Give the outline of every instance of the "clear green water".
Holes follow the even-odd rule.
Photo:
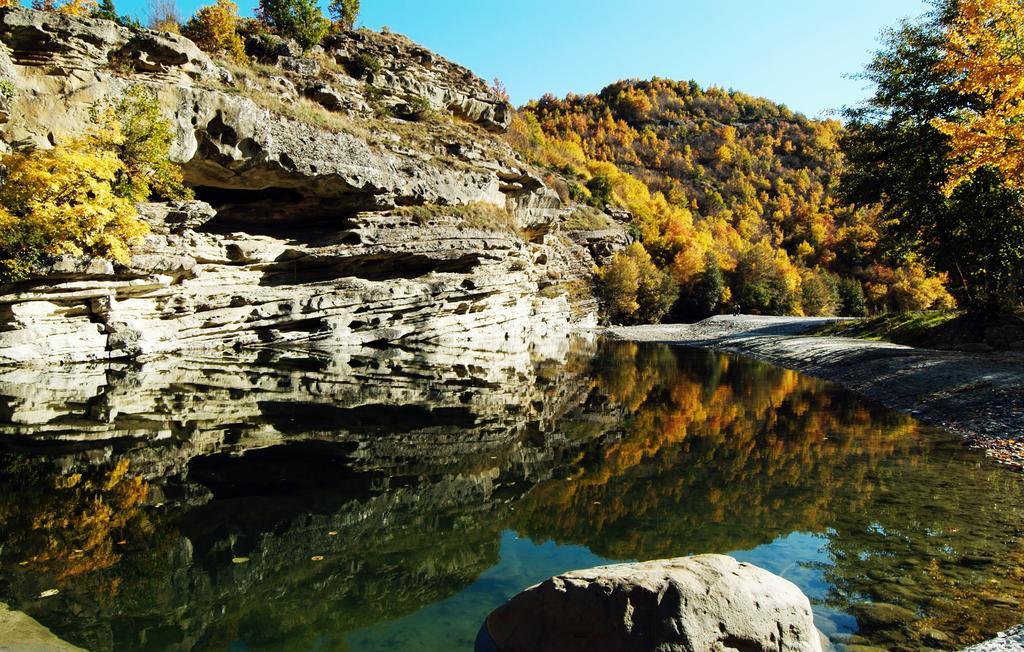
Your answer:
[[[161,360],[140,365],[0,372],[0,600],[26,612],[66,639],[93,650],[470,650],[486,613],[522,589],[561,571],[612,562],[711,552],[729,553],[787,577],[811,596],[819,628],[841,648],[955,649],[1024,620],[1024,480],[964,449],[956,439],[797,373],[733,357],[654,345],[576,342],[541,353],[362,352],[345,354],[269,353],[247,358]]]

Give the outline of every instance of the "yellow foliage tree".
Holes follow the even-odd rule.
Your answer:
[[[245,62],[247,58],[242,40],[237,30],[239,19],[237,4],[231,0],[218,0],[215,4],[202,7],[191,17],[182,30],[182,34],[194,41],[198,47],[208,52],[223,55],[237,62]]]
[[[68,0],[57,7],[57,12],[73,16],[85,17],[89,16],[99,8],[98,4],[96,0]]]
[[[957,14],[945,35],[945,54],[939,68],[958,77],[953,87],[962,94],[978,98],[983,105],[981,109],[961,112],[955,120],[936,120],[934,126],[950,137],[951,150],[950,156],[954,162],[946,189],[948,194],[968,179],[981,167],[990,166],[1002,171],[1007,185],[1018,188],[1024,187],[1024,50],[1021,45],[1024,40],[1024,4],[1018,0],[959,0]]]
[[[169,122],[163,118],[155,98],[140,87],[132,87],[119,99],[100,104],[93,113],[94,128],[89,134],[58,145],[51,149],[12,153],[0,159],[5,174],[0,189],[0,283],[25,279],[49,256],[64,254],[102,256],[127,264],[131,246],[148,232],[148,226],[139,219],[133,203],[147,200],[153,190],[167,198],[187,198],[191,194],[183,185],[180,170],[168,159],[172,135]]]
[[[45,254],[100,255],[127,263],[130,244],[148,232],[145,224],[137,219],[134,207],[130,201],[113,193],[113,183],[125,166],[114,153],[102,147],[95,138],[86,137],[46,150],[6,155],[1,162],[7,171],[4,184],[0,188],[0,277],[8,281],[21,279],[28,275]]]
[[[596,270],[599,292],[604,300],[607,312],[613,321],[620,323],[656,323],[668,312],[678,297],[679,286],[671,276],[659,270],[641,243],[635,241],[623,250],[616,253],[608,264]]]

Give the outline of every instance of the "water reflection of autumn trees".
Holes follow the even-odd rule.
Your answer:
[[[0,502],[0,530],[5,531],[2,563],[4,567],[16,566],[23,571],[45,575],[58,582],[112,567],[121,558],[115,547],[132,531],[148,531],[149,525],[141,506],[149,487],[142,478],[130,475],[127,460],[77,473],[61,474],[26,467],[25,462],[9,458],[0,460],[0,486],[5,487]]]
[[[537,485],[517,512],[516,528],[533,538],[586,545],[596,552],[613,559],[649,559],[704,552],[745,550],[793,532],[821,533],[832,564],[822,567],[830,587],[828,602],[840,611],[856,614],[862,601],[895,604],[915,614],[906,623],[880,631],[863,631],[871,644],[953,649],[985,638],[1024,619],[1024,492],[1020,478],[963,452],[960,442],[920,428],[911,418],[875,408],[853,395],[794,372],[742,359],[660,346],[613,344],[595,359],[589,410],[598,404],[621,412],[621,424],[610,438],[586,451],[577,474]]]
[[[865,600],[895,604],[917,614],[898,631],[864,632],[871,645],[952,648],[1024,619],[1023,487],[1020,479],[963,452],[958,441],[934,437],[909,418],[867,405],[856,396],[791,371],[713,353],[660,346],[609,342],[538,371],[537,392],[503,392],[499,401],[482,403],[472,427],[375,430],[360,450],[349,441],[297,441],[236,455],[196,456],[167,477],[151,473],[151,488],[126,461],[94,454],[48,468],[36,458],[0,454],[0,598],[31,614],[66,638],[91,649],[215,649],[243,639],[254,649],[343,645],[347,632],[412,613],[462,591],[499,560],[500,533],[510,527],[531,538],[585,546],[608,559],[651,559],[696,553],[746,550],[794,532],[818,532],[831,563],[821,566],[832,608],[850,614]],[[411,455],[449,434],[460,455]],[[295,422],[293,437],[330,425],[318,412]],[[60,587],[60,597],[41,601],[34,598],[48,587]],[[225,427],[211,416],[207,427]]]
[[[784,369],[709,353],[691,352],[681,355],[673,348],[615,344],[596,359],[591,401],[607,401],[622,412],[621,431],[608,443],[590,450],[578,475],[540,485],[527,497],[528,508],[522,511],[521,526],[530,536],[585,543],[599,553],[617,558],[654,558],[687,553],[749,548],[791,531],[824,531],[837,509],[858,509],[869,500],[875,486],[865,479],[879,461],[924,445],[912,419],[874,409],[862,402],[821,382]]]

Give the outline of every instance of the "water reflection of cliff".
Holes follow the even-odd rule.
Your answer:
[[[534,352],[360,351],[342,355],[276,353],[243,359],[158,360],[138,367],[94,367],[87,383],[80,369],[0,372],[3,417],[0,487],[0,596],[74,642],[93,649],[224,649],[241,640],[251,649],[343,649],[347,631],[397,618],[459,592],[497,562],[502,530],[586,546],[613,560],[747,549],[795,531],[823,533],[835,563],[826,569],[832,604],[842,611],[865,599],[908,606],[917,614],[902,634],[866,632],[869,641],[895,645],[918,642],[940,630],[949,641],[928,640],[932,647],[947,647],[1020,619],[1020,530],[1023,493],[1018,478],[983,465],[919,430],[911,419],[870,407],[850,395],[793,372],[714,354],[655,346],[577,341]],[[35,598],[50,587],[61,589],[54,598]],[[964,616],[966,602],[985,614]]]
[[[307,643],[337,649],[348,631],[405,614],[459,591],[497,561],[498,542],[512,502],[554,471],[569,444],[558,429],[561,414],[584,400],[593,344],[567,341],[539,350],[504,353],[443,350],[361,350],[339,355],[281,352],[243,358],[157,360],[141,365],[0,371],[3,417],[0,486],[0,599],[30,613],[63,636],[90,649],[217,649],[241,639],[252,649],[308,649]],[[41,600],[35,596],[54,587],[61,593]]]

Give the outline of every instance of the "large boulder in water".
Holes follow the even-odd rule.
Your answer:
[[[722,555],[705,555],[693,557],[601,567],[562,574],[526,590],[490,614],[485,626],[499,652],[650,651],[708,652],[714,650],[735,650],[743,652],[821,652],[821,641],[813,622],[809,600],[793,583],[759,568]]]

